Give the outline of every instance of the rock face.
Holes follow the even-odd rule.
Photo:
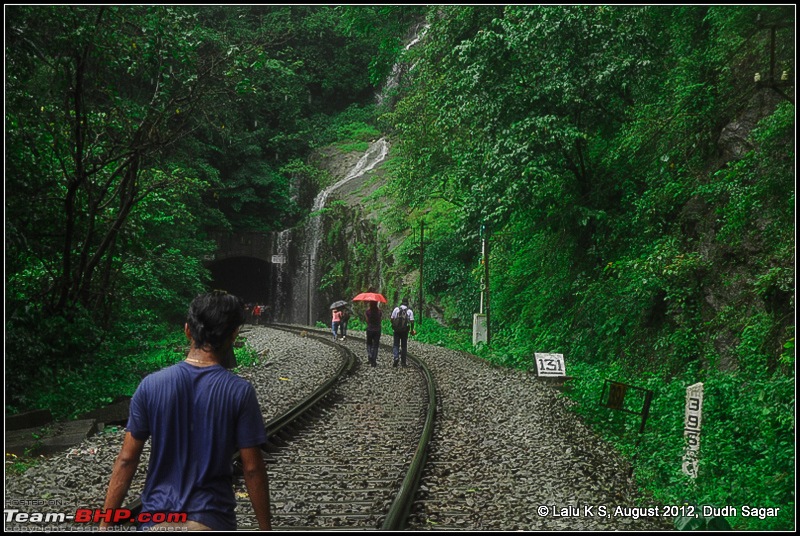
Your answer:
[[[402,276],[398,273],[391,247],[398,241],[390,235],[395,226],[386,225],[387,200],[381,197],[379,189],[386,184],[385,171],[380,163],[374,168],[346,182],[331,193],[322,212],[322,230],[317,250],[316,261],[318,285],[314,317],[329,322],[327,304],[340,299],[348,300],[354,295],[371,287],[377,288],[389,298],[406,292]],[[311,159],[311,163],[330,175],[329,182],[333,184],[345,178],[355,167],[364,154],[357,152],[345,152],[335,147],[327,147],[318,151]],[[303,240],[310,240],[310,236],[304,236]]]
[[[772,114],[782,99],[777,93],[770,91],[757,91],[748,105],[739,116],[724,127],[721,132],[717,142],[723,161],[739,160],[749,151],[754,148],[751,136],[753,130],[761,119]]]
[[[348,182],[337,189],[333,194],[335,199],[345,201],[351,209],[364,209],[363,200],[368,197],[384,184],[384,172],[380,166],[375,169]],[[355,167],[362,155],[358,152],[345,152],[335,147],[326,147],[317,152],[312,158],[312,163],[324,171],[330,174],[333,182],[341,180]],[[367,211],[367,217],[374,215]]]
[[[344,151],[334,146],[327,146],[316,151],[310,158],[310,163],[329,174],[333,183],[345,177],[348,172],[355,166],[362,154],[356,151],[350,152]]]

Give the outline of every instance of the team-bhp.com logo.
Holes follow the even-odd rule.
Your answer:
[[[103,522],[115,524],[128,523],[187,523],[187,513],[163,512],[142,512],[135,515],[131,509],[97,509],[79,508],[74,515],[61,513],[23,512],[17,509],[4,509],[4,516],[6,523],[44,523],[51,524],[71,521],[77,523],[99,523]]]

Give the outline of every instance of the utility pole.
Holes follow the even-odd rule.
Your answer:
[[[309,253],[307,256],[307,280],[308,278],[307,287],[307,303],[308,325],[312,327],[312,319],[311,304],[312,290],[311,286],[312,261],[311,256]]]
[[[488,236],[488,227],[484,224],[483,243],[484,278],[485,284],[485,291],[484,289],[485,301],[486,327],[486,341],[487,347],[490,343],[491,338],[490,319],[490,291],[489,266],[490,248]]]
[[[474,315],[473,320],[473,344],[475,345],[482,342],[488,345],[490,341],[489,317],[489,245],[487,227],[485,223],[480,226],[481,248],[481,263],[484,268],[484,272],[481,278],[481,283],[480,306],[479,313]]]
[[[423,283],[424,281],[423,276],[424,254],[424,221],[420,221],[420,264],[419,287],[418,314],[420,322],[423,316],[423,295],[424,297],[423,288]]]

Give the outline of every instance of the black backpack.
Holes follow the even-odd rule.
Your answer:
[[[402,332],[408,330],[408,309],[401,307],[398,312],[395,318],[391,318],[391,324],[394,331]]]

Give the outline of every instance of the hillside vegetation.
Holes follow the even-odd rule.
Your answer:
[[[736,529],[793,529],[795,476],[795,207],[794,6],[536,6],[7,6],[6,91],[6,410],[10,412],[49,406],[65,417],[131,391],[142,373],[180,357],[182,341],[172,335],[191,297],[210,280],[202,259],[214,249],[207,232],[222,229],[266,232],[284,229],[301,222],[327,176],[309,160],[313,151],[335,143],[339,151],[356,150],[379,132],[392,141],[392,152],[362,209],[384,232],[386,258],[354,271],[348,288],[369,287],[379,265],[391,296],[424,294],[420,340],[468,350],[498,365],[531,369],[535,352],[563,353],[577,412],[632,459],[636,481],[661,503],[735,506],[740,515],[727,518]],[[681,473],[686,386],[705,384],[699,472],[695,480]],[[654,391],[649,418],[641,437],[637,417],[603,408],[597,403],[606,378]],[[482,293],[490,321],[490,344],[473,347],[469,338]],[[402,77],[387,99],[375,106],[375,94],[397,63]],[[422,20],[428,25],[419,44],[405,49],[410,29]],[[744,506],[781,509],[773,516],[742,516]],[[422,279],[419,271],[421,226],[425,231]],[[352,254],[367,264],[363,247]]]
[[[530,368],[535,352],[564,353],[568,372],[578,377],[573,395],[586,417],[635,458],[637,478],[667,504],[684,503],[782,508],[777,518],[734,520],[739,527],[774,528],[792,526],[794,506],[794,161],[795,111],[791,86],[778,80],[784,70],[793,79],[793,30],[791,9],[743,7],[439,7],[432,9],[423,46],[412,49],[407,60],[413,66],[392,110],[381,117],[395,137],[396,175],[390,187],[409,212],[409,226],[426,226],[424,285],[426,300],[441,303],[448,324],[469,329],[483,283],[489,288],[490,345],[478,353],[498,364]],[[699,381],[706,387],[699,476],[695,482],[681,473],[685,388]],[[639,419],[624,419],[597,405],[605,378],[652,390],[655,396],[643,437],[638,438]],[[775,31],[775,79],[769,82],[772,27]],[[410,270],[417,266],[413,243],[402,258]],[[481,257],[481,239],[490,247],[488,258]],[[488,261],[489,282],[481,281]]]

